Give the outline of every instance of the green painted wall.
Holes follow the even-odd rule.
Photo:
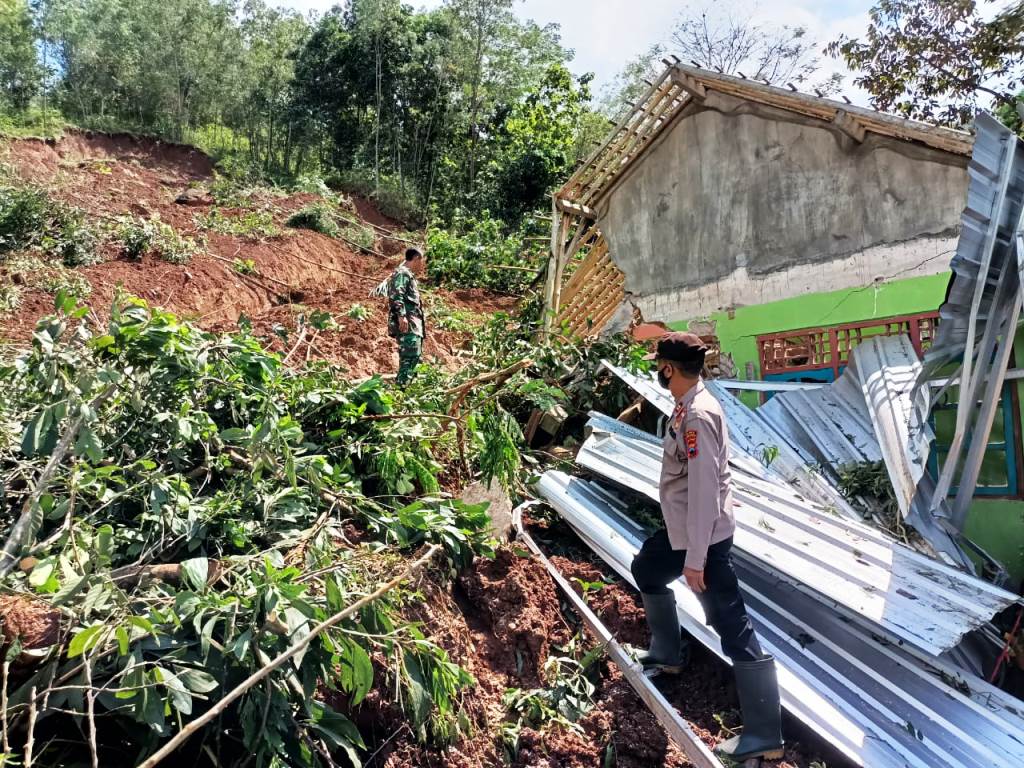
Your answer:
[[[715,313],[710,319],[716,322],[716,331],[723,351],[731,353],[739,371],[739,378],[746,379],[746,362],[754,362],[755,378],[760,378],[756,337],[763,334],[919,313],[935,310],[944,300],[949,274],[943,274],[889,282],[875,286],[812,294],[762,305],[743,307],[727,312]],[[673,324],[678,330],[686,329],[688,322]]]
[[[712,315],[723,352],[732,353],[740,379],[747,379],[747,363],[753,363],[754,379],[761,377],[756,339],[760,335],[806,328],[821,327],[932,311],[939,307],[944,300],[949,277],[947,273],[890,282],[863,288],[817,293],[757,306],[742,307]],[[1024,501],[1009,499],[975,499],[966,527],[966,534],[992,556],[1004,564],[1018,582],[1024,578]],[[1024,332],[1018,334],[1015,345],[1017,364],[1024,365]],[[757,407],[757,394],[744,393],[743,398],[750,407]],[[688,322],[672,323],[673,329],[686,330]],[[1017,387],[1024,405],[1024,382]]]
[[[1024,578],[1024,502],[1018,500],[1002,499],[984,499],[976,498],[972,503],[965,529],[965,533],[992,557],[1003,564],[1014,579],[1014,590]]]

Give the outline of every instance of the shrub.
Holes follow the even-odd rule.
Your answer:
[[[98,259],[96,248],[100,238],[96,230],[82,211],[53,199],[43,189],[27,185],[0,187],[0,255],[37,247],[45,253],[59,257],[68,267],[95,263]]]
[[[341,233],[342,238],[357,246],[365,252],[372,252],[375,244],[375,232],[371,227],[360,225],[349,225],[344,228]]]
[[[357,303],[352,305],[346,313],[346,316],[359,322],[364,322],[370,315],[368,308],[360,304]]]
[[[0,315],[12,312],[20,306],[22,297],[20,286],[13,284],[0,284]]]
[[[195,239],[180,235],[174,228],[160,220],[157,215],[148,220],[125,217],[120,219],[116,234],[122,245],[122,251],[128,258],[141,259],[146,253],[154,252],[166,261],[177,264],[187,263],[193,256],[201,250],[201,246]]]
[[[272,213],[266,210],[248,211],[236,216],[225,215],[219,208],[214,207],[204,216],[197,218],[197,225],[201,228],[210,230],[221,234],[238,236],[249,239],[259,239],[278,236],[280,231],[274,222]]]
[[[512,294],[522,294],[536,275],[537,259],[524,258],[523,253],[527,252],[529,229],[508,235],[503,233],[501,221],[485,215],[468,222],[458,219],[451,230],[432,228],[427,233],[428,273],[437,284],[464,288],[481,287]]]
[[[286,221],[288,227],[312,230],[331,237],[337,237],[339,233],[339,227],[333,212],[328,204],[322,202],[309,205],[292,214]]]
[[[49,228],[50,209],[52,204],[45,192],[34,187],[0,187],[0,255],[28,248],[37,243],[42,234]]]
[[[244,275],[255,275],[258,271],[254,260],[250,258],[251,259],[235,259],[233,262],[233,269],[238,273]]]
[[[30,254],[17,254],[8,262],[7,269],[12,274],[18,273],[25,288],[41,290],[54,295],[61,293],[81,299],[87,297],[91,292],[91,285],[81,274],[59,263],[50,263]],[[20,291],[12,297],[16,301],[20,299]],[[0,298],[0,306],[4,302]],[[15,309],[16,305],[9,308]]]
[[[73,267],[97,263],[100,259],[95,249],[99,241],[99,236],[82,211],[61,206],[56,217],[56,226],[49,240],[44,239],[44,249],[59,256],[66,266]]]

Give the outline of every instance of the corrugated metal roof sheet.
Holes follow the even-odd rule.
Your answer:
[[[940,308],[940,320],[934,342],[925,355],[923,377],[931,377],[944,365],[964,355],[975,292],[980,280],[984,281],[979,309],[976,318],[976,339],[980,339],[991,308],[999,272],[1006,259],[1012,257],[1011,238],[1020,218],[1024,192],[1024,143],[1017,140],[1011,131],[988,113],[979,113],[975,121],[976,135],[969,171],[968,201],[961,220],[961,233],[956,253],[951,262],[953,274],[946,301]]]
[[[760,464],[740,454],[731,460],[737,529],[735,540],[737,555],[756,561],[760,567],[813,592],[827,603],[842,608],[852,618],[866,620],[895,641],[910,643],[931,656],[955,647],[965,633],[989,621],[997,613],[1017,601],[1017,596],[906,548],[873,527],[839,517],[798,494],[789,485],[766,472]],[[588,425],[591,432],[575,459],[580,466],[657,501],[662,454],[661,442],[653,436],[594,412]]]
[[[956,669],[939,660],[926,666],[900,646],[883,641],[858,623],[848,621],[826,605],[758,566],[755,561],[742,558],[736,564],[747,606],[765,649],[777,658],[783,706],[857,764],[872,768],[1005,767],[1024,765],[1024,724],[1017,700],[975,678],[964,678]],[[606,488],[556,472],[544,473],[538,489],[592,549],[624,579],[632,584],[629,565],[645,533],[624,515],[627,504]],[[680,581],[671,586],[678,602],[680,623],[699,641],[721,657],[720,640],[704,623],[704,614],[695,597]]]
[[[778,433],[790,443],[801,448],[823,466],[823,470],[837,480],[836,467],[857,463],[882,461],[882,456],[862,394],[852,376],[847,372],[831,385],[815,389],[778,393],[757,409],[757,413]]]
[[[801,493],[851,519],[860,519],[859,515],[837,489],[824,478],[816,468],[817,459],[781,437],[771,426],[729,392],[713,381],[705,381],[708,388],[720,403],[727,418],[733,450],[741,452],[758,461],[762,461],[766,450],[778,449],[778,454],[771,462],[769,471],[783,478]],[[657,384],[653,374],[648,377],[642,377],[604,361],[604,365],[667,416],[671,415],[675,404],[668,392]]]

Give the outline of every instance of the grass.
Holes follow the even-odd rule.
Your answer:
[[[0,136],[12,138],[32,138],[55,139],[60,138],[66,130],[72,126],[59,111],[51,108],[44,111],[40,106],[33,106],[23,111],[16,111],[0,110]]]
[[[42,290],[54,295],[62,292],[80,299],[87,297],[91,292],[91,286],[84,276],[60,263],[46,262],[36,256],[25,253],[20,253],[11,257],[5,265],[9,274],[18,274],[25,288]],[[20,301],[20,289],[13,297],[9,296],[8,300]],[[4,305],[2,294],[0,294],[0,311]],[[17,284],[10,287],[18,288]],[[16,303],[11,309],[16,308]]]
[[[219,208],[213,207],[207,215],[196,217],[196,223],[199,228],[208,230],[222,234],[236,236],[252,240],[256,240],[275,237],[281,234],[280,230],[274,222],[272,213],[267,210],[260,210],[248,211],[236,216],[225,215]]]

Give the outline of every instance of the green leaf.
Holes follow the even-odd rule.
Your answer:
[[[52,408],[48,407],[39,412],[27,425],[22,438],[21,451],[25,456],[32,457],[40,452],[47,434],[51,426],[53,413]]]
[[[374,675],[372,663],[369,656],[362,646],[353,641],[348,641],[346,652],[342,654],[342,667],[341,674],[343,687],[352,694],[352,706],[358,705],[372,688]]]
[[[332,574],[325,580],[326,590],[327,606],[330,613],[333,614],[341,612],[345,608],[343,594],[337,582],[336,576]]]
[[[128,655],[130,644],[128,633],[124,626],[118,626],[115,631],[115,633],[118,643],[119,649],[119,653],[122,657]]]
[[[215,678],[210,674],[201,670],[191,669],[184,669],[178,672],[178,677],[188,689],[195,693],[204,694],[209,692],[217,688],[219,684]]]
[[[181,680],[167,669],[157,666],[153,671],[156,680],[164,685],[168,693],[172,706],[184,715],[192,714],[193,699],[190,693]]]
[[[108,524],[97,529],[96,534],[96,551],[99,563],[103,565],[109,564],[113,553],[113,546],[114,530],[112,526]]]
[[[198,592],[202,592],[206,589],[209,570],[209,561],[204,556],[183,561],[180,565],[184,581],[194,590]]]
[[[69,645],[67,653],[67,658],[74,658],[82,655],[92,649],[99,642],[101,634],[105,628],[105,625],[99,624],[84,629],[77,633],[72,639]]]
[[[140,616],[130,616],[128,619],[129,623],[138,628],[147,634],[155,634],[155,627],[147,618]]]
[[[432,706],[432,702],[428,690],[426,680],[418,660],[412,654],[405,654],[403,658],[403,664],[406,674],[408,711],[413,724],[417,731],[422,731],[428,720]]]
[[[248,652],[249,646],[252,640],[252,629],[247,629],[236,638],[231,650],[238,660],[242,661]]]
[[[48,557],[38,561],[34,566],[28,576],[28,584],[40,591],[45,591],[43,588],[51,578],[57,565],[57,559],[54,557]]]

